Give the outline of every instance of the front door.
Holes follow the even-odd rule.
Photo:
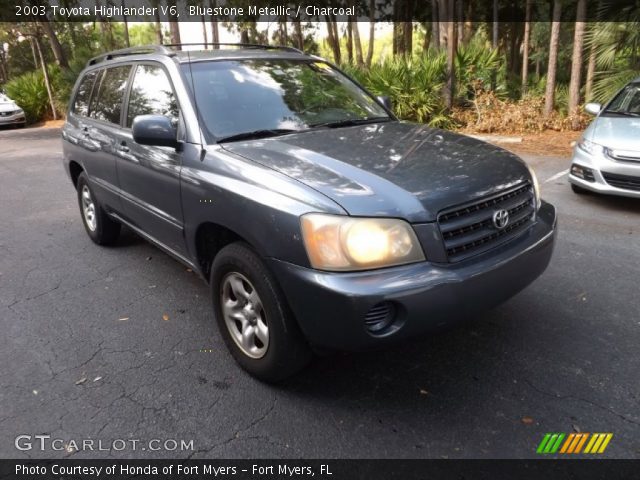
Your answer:
[[[123,204],[123,213],[130,222],[176,253],[183,255],[186,251],[183,233],[183,221],[180,188],[181,152],[173,148],[141,145],[134,142],[131,131],[133,120],[137,115],[154,114],[168,116],[177,127],[179,123],[179,109],[176,97],[167,73],[160,64],[140,64],[135,67],[127,104],[125,126],[118,137],[116,146],[118,174]]]

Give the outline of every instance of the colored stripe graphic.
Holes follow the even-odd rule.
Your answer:
[[[566,454],[578,454],[582,453],[589,454],[602,454],[606,449],[613,436],[613,433],[596,433],[592,434],[586,433],[572,433],[568,434],[562,433],[546,433],[535,451],[539,454],[553,454],[557,453]]]
[[[546,445],[549,440],[551,436],[552,435],[548,433],[546,434],[545,434],[541,442],[538,447],[536,452],[539,454],[543,453]]]
[[[575,433],[571,433],[567,438],[560,451],[560,453],[564,453],[563,454],[567,452],[567,450],[573,441],[575,437]]]
[[[553,454],[557,452],[562,442],[566,435],[563,433],[547,433],[543,438],[537,449],[537,453],[548,454]]]
[[[597,453],[601,454],[604,453],[604,452],[608,445],[613,435],[612,433],[607,433],[605,438],[600,447],[600,448]]]

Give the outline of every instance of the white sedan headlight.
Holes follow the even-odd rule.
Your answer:
[[[415,233],[408,223],[399,219],[376,218],[358,218],[335,215],[318,214],[312,213],[301,217],[302,230],[305,246],[312,266],[318,269],[336,271],[363,270],[424,261],[425,258]]]
[[[603,151],[603,147],[600,145],[590,141],[582,137],[577,144],[578,148],[591,155],[595,155],[600,153]]]

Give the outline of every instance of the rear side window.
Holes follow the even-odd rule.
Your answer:
[[[117,67],[108,68],[102,78],[95,103],[95,106],[91,109],[90,116],[96,119],[116,124],[120,124],[120,118],[124,94],[126,90],[127,82],[131,67],[130,65]]]
[[[136,70],[130,92],[126,126],[130,127],[135,117],[139,115],[151,114],[162,115],[169,117],[174,125],[177,125],[179,114],[178,104],[170,82],[164,70],[160,66],[143,65],[139,65]]]
[[[84,116],[88,116],[89,112],[89,103],[92,91],[97,74],[96,70],[87,73],[82,80],[77,90],[73,106],[72,111],[78,115]]]

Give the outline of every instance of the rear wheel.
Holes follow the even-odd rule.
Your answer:
[[[77,187],[78,201],[84,226],[90,238],[96,243],[100,245],[111,245],[115,243],[119,235],[121,225],[109,217],[98,202],[88,182],[87,175],[83,172],[78,176]]]
[[[583,194],[588,194],[589,192],[589,191],[581,187],[574,184],[571,184],[571,188],[574,193],[582,195]]]
[[[249,373],[259,379],[268,382],[275,382],[291,376],[306,366],[311,358],[311,352],[275,280],[260,258],[249,246],[242,242],[237,242],[223,248],[214,259],[211,276],[211,285],[215,317],[220,331],[227,346],[238,363]]]

